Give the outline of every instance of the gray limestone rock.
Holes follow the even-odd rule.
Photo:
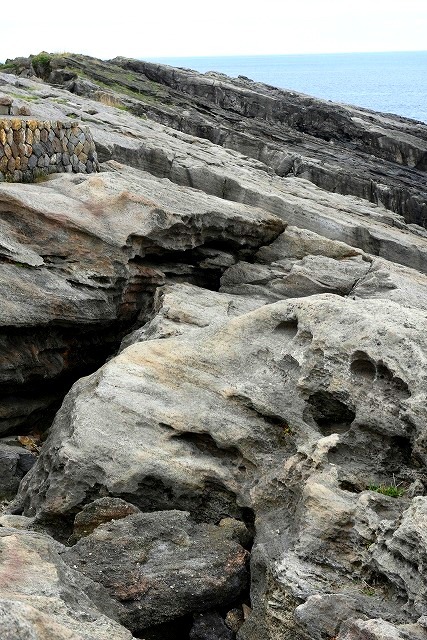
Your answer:
[[[397,627],[381,619],[367,620],[368,621],[355,619],[345,623],[341,631],[337,637],[337,640],[425,640],[427,633],[424,626],[416,624],[399,626]]]
[[[323,293],[335,293],[339,295],[350,295],[355,286],[369,271],[371,264],[359,257],[340,260],[318,255],[316,256],[307,256],[298,261],[285,259],[272,265],[263,265],[240,262],[230,267],[221,278],[221,291],[237,295],[245,295],[249,297],[263,297],[271,303],[281,299],[301,297]]]
[[[362,300],[324,294],[266,305],[245,314],[169,338],[151,339],[131,345],[94,375],[76,383],[59,412],[38,463],[22,482],[18,503],[27,515],[59,520],[82,506],[88,497],[98,493],[121,497],[143,510],[186,509],[198,520],[216,522],[225,515],[245,519],[252,510],[256,515],[256,536],[251,564],[253,612],[239,631],[239,638],[254,640],[263,632],[267,638],[276,639],[278,627],[295,639],[330,631],[327,615],[294,616],[294,609],[305,600],[312,607],[311,596],[333,594],[328,602],[345,603],[344,611],[387,620],[391,624],[411,624],[419,613],[419,605],[409,602],[406,608],[396,607],[396,593],[370,577],[370,545],[375,542],[382,521],[394,522],[411,504],[404,494],[397,498],[379,494],[368,487],[423,480],[415,460],[425,459],[425,369],[421,355],[426,349],[425,312],[385,300]],[[384,567],[376,560],[380,573],[398,585],[399,564]],[[423,597],[424,579],[420,576],[417,592]],[[421,538],[414,541],[414,553],[420,553]],[[98,454],[93,466],[93,450]]]
[[[47,406],[52,403],[52,386],[34,394],[34,386],[48,379],[54,383],[63,376],[83,374],[99,365],[141,311],[143,316],[150,307],[155,288],[178,276],[171,255],[184,253],[189,263],[186,278],[190,280],[217,278],[224,268],[215,264],[206,265],[206,253],[197,253],[205,244],[224,243],[238,256],[240,251],[252,253],[278,235],[285,227],[280,219],[257,208],[219,200],[150,176],[116,166],[114,171],[98,176],[75,178],[63,175],[39,185],[15,185],[2,183],[0,194],[0,210],[9,212],[0,219],[0,251],[6,258],[0,277],[2,297],[0,344],[4,355],[0,363],[0,380],[6,391],[1,401],[0,432],[8,432],[22,425],[34,424]],[[22,240],[21,226],[24,215],[29,242]]]
[[[157,289],[154,297],[153,310],[153,318],[139,329],[127,335],[122,342],[121,349],[140,341],[177,336],[183,333],[205,327],[211,324],[220,323],[229,318],[240,315],[257,308],[266,303],[265,298],[252,298],[232,295],[210,291],[186,283],[180,284],[166,285]]]
[[[394,589],[407,601],[404,607],[414,609],[420,616],[427,612],[427,584],[424,572],[424,568],[427,557],[427,496],[418,496],[412,499],[411,504],[398,521],[382,521],[378,528],[377,538],[369,550],[370,559],[369,564],[374,570],[383,576],[394,585]]]

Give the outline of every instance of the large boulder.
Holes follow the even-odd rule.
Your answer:
[[[31,185],[0,184],[0,257],[3,262],[0,277],[0,291],[3,303],[0,312],[0,385],[3,391],[0,403],[0,433],[23,430],[44,419],[43,428],[50,420],[43,414],[48,406],[58,409],[54,402],[73,380],[98,367],[141,313],[142,320],[150,309],[155,287],[175,278],[206,284],[217,281],[223,270],[235,261],[241,251],[246,256],[278,236],[286,226],[280,219],[257,208],[225,201],[116,164],[107,173],[89,177],[62,175],[43,183]]]
[[[420,612],[410,599],[405,609],[396,608],[395,596],[408,598],[412,590],[388,567],[383,569],[368,548],[376,539],[382,520],[397,521],[410,505],[410,491],[424,490],[421,465],[425,464],[426,371],[422,354],[426,352],[425,312],[385,300],[351,299],[329,294],[267,304],[254,311],[170,338],[151,339],[131,345],[93,375],[78,382],[64,401],[37,464],[23,480],[15,507],[39,522],[68,519],[89,501],[103,495],[120,497],[144,510],[187,509],[195,520],[215,523],[227,515],[251,523],[254,511],[256,535],[251,564],[253,613],[238,632],[243,639],[294,637],[319,638],[331,628],[326,616],[314,616],[312,596],[329,594],[340,623],[350,615],[385,619],[391,624],[413,623]],[[394,486],[406,489],[394,498],[375,490]],[[396,583],[394,592],[383,588],[382,578]],[[417,538],[413,553],[422,554],[423,538]],[[307,608],[296,616],[295,609],[307,601]]]

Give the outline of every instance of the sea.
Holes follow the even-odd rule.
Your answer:
[[[187,68],[202,72],[217,71],[232,77],[242,76],[277,87],[288,89],[331,101],[369,108],[378,111],[400,115],[427,123],[427,51],[417,52],[350,53],[334,54],[268,55],[238,56],[149,58],[151,60],[174,66]]]

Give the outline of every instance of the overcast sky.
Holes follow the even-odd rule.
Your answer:
[[[41,51],[86,53],[101,58],[109,58],[119,55],[138,58],[172,56],[275,54],[427,50],[427,0],[299,0],[217,0],[207,3],[200,0],[162,0],[146,2],[142,0],[122,0],[118,2],[75,0],[68,4],[54,0],[44,0],[38,5],[23,0],[5,10],[0,41],[0,61],[20,55],[36,54]]]

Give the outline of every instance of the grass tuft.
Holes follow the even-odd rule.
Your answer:
[[[396,498],[400,497],[404,494],[404,490],[396,486],[392,485],[369,485],[368,490],[377,492],[387,496]]]

